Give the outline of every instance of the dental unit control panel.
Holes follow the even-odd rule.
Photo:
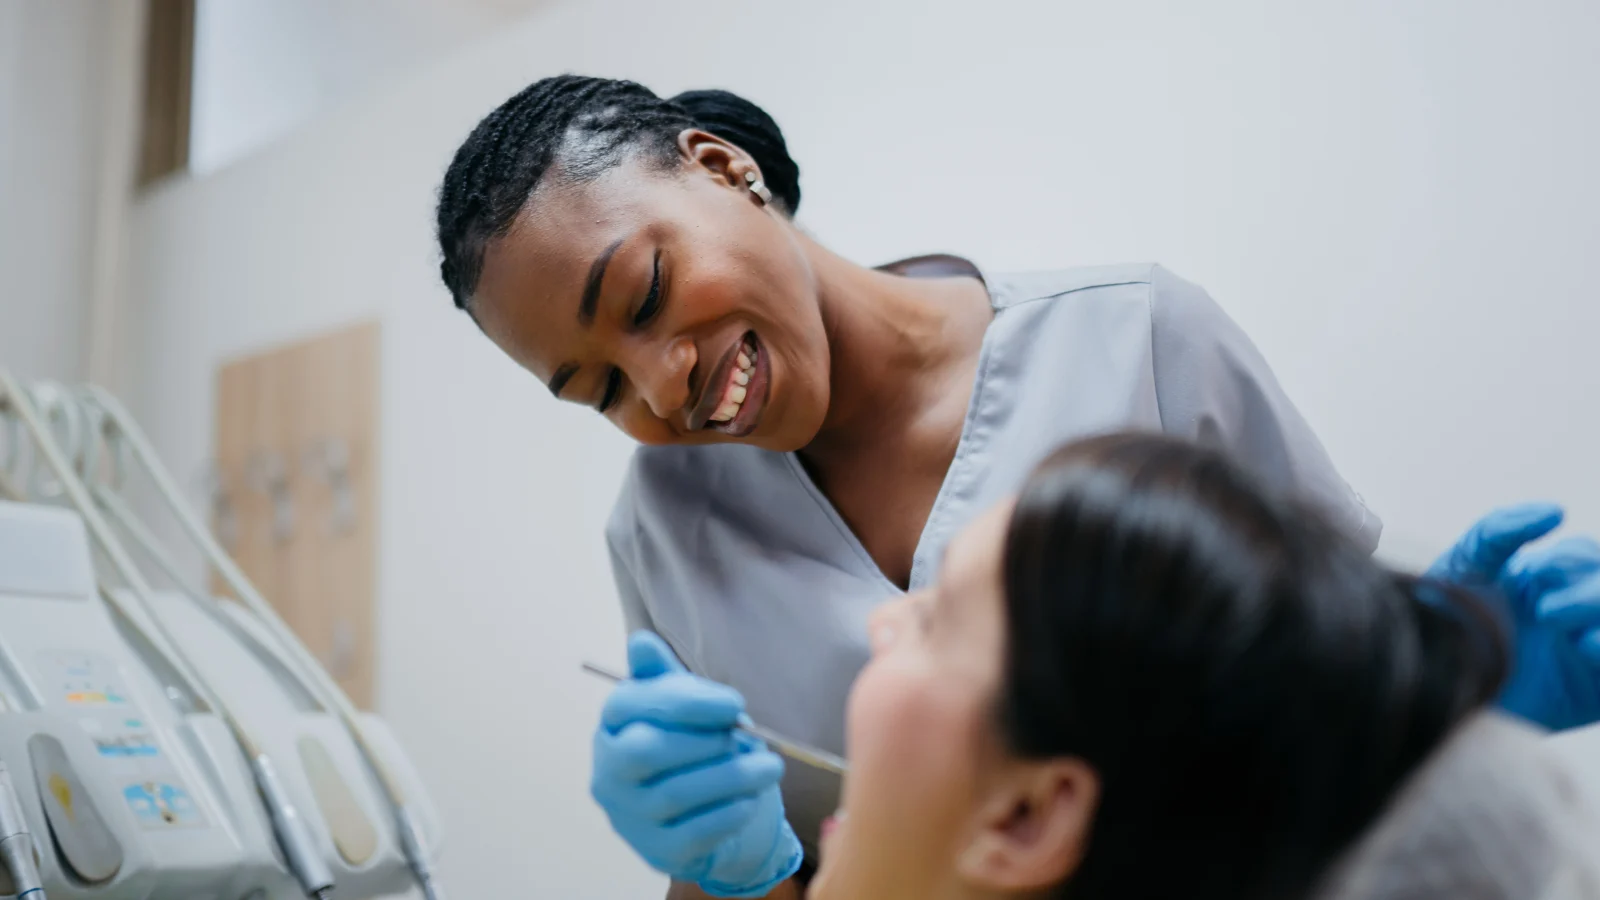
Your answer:
[[[0,897],[42,900],[359,900],[419,893],[423,900],[443,900],[431,859],[441,837],[437,815],[407,755],[381,719],[360,711],[211,535],[119,401],[99,388],[22,383],[0,372],[0,586]],[[225,601],[193,585],[168,549],[122,495],[126,478],[137,467],[230,597]],[[129,548],[166,575],[171,587],[157,590]]]
[[[276,856],[269,817],[261,808],[248,763],[216,715],[206,710],[114,607],[99,598],[83,524],[70,510],[0,502],[0,752],[34,840],[38,866],[49,898],[206,898],[275,900],[304,894]],[[176,632],[231,705],[248,710],[325,859],[341,897],[375,897],[406,890],[409,879],[405,858],[374,784],[339,726],[282,677],[259,627],[247,615],[207,616],[184,597],[157,592],[155,598]],[[366,716],[362,729],[416,798],[424,792],[399,747],[380,720]],[[428,814],[422,831],[437,836],[436,819]],[[0,882],[0,897],[14,892]]]

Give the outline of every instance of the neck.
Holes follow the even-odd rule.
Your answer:
[[[805,452],[813,456],[869,443],[886,429],[904,429],[950,390],[952,377],[962,377],[975,359],[990,312],[983,288],[967,278],[913,279],[868,269],[844,259],[804,235],[799,236],[817,279],[822,314],[830,349],[830,402],[823,426]]]

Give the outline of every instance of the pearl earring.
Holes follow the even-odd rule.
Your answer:
[[[773,199],[772,193],[764,184],[753,170],[748,170],[744,176],[749,191],[757,196],[763,205],[769,205]]]

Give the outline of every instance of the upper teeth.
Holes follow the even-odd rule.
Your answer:
[[[717,408],[710,418],[712,423],[725,423],[732,420],[738,414],[747,395],[747,386],[753,374],[754,366],[754,348],[746,343],[741,348]]]

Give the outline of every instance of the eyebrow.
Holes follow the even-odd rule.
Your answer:
[[[599,254],[592,265],[578,309],[578,318],[581,325],[586,328],[593,324],[595,316],[603,278],[607,265],[624,240],[619,238]]]
[[[595,319],[604,275],[610,260],[626,239],[619,238],[603,250],[596,258],[591,266],[578,307],[577,315],[580,326],[586,329],[592,326]],[[562,364],[549,379],[548,388],[553,395],[559,398],[566,385],[579,369],[575,364]]]

